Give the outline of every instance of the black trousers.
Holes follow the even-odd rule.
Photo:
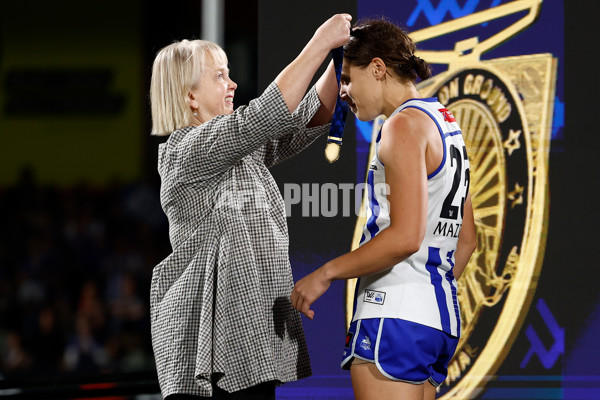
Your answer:
[[[180,394],[173,394],[166,397],[165,400],[202,400],[206,399],[229,400],[275,400],[275,390],[276,386],[275,382],[266,382],[255,386],[235,392],[231,393],[219,388],[213,383],[213,397],[204,397],[192,395]]]

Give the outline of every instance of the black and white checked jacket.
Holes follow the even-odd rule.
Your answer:
[[[330,129],[328,125],[309,129],[305,127],[321,104],[314,86],[306,95],[294,113],[290,114],[277,85],[273,82],[260,97],[230,114],[216,117],[200,126],[183,128],[172,133],[167,141],[159,146],[158,168],[161,179],[160,201],[169,221],[169,233],[173,252],[154,268],[151,286],[151,334],[161,392],[164,397],[174,393],[212,396],[211,379],[216,380],[219,387],[230,392],[247,388],[266,381],[289,382],[312,374],[299,312],[292,308],[289,297],[294,287],[288,253],[288,235],[284,203],[276,183],[267,168],[299,152]]]

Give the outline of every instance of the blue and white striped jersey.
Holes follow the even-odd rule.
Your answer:
[[[453,274],[454,256],[462,223],[464,203],[469,189],[469,162],[460,128],[451,113],[435,98],[412,99],[402,104],[391,116],[407,108],[416,108],[426,113],[437,125],[444,148],[443,160],[438,168],[428,176],[428,201],[426,234],[419,250],[411,256],[390,269],[360,278],[355,296],[355,311],[353,320],[372,318],[398,318],[418,323],[438,329],[456,337],[460,337],[460,313],[457,295],[457,285]],[[360,245],[364,244],[390,225],[389,205],[387,199],[388,189],[385,179],[385,166],[378,157],[381,133],[377,137],[376,150],[370,165],[367,182],[368,196],[367,219]]]

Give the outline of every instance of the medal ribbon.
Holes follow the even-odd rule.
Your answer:
[[[339,158],[345,124],[348,111],[348,104],[342,101],[339,94],[340,83],[343,58],[343,47],[339,47],[331,51],[333,60],[337,83],[338,83],[338,94],[335,108],[332,119],[329,135],[327,138],[327,144],[325,150],[325,158],[331,163],[335,162]]]

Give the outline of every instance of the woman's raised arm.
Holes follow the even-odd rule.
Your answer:
[[[329,53],[330,50],[341,46],[348,42],[350,37],[350,29],[352,17],[348,14],[336,14],[321,25],[299,55],[279,74],[275,80],[290,112],[293,112],[297,107],[305,94],[314,75]]]

